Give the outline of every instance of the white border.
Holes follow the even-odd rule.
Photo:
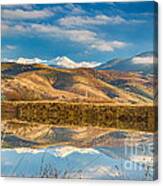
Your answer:
[[[36,184],[40,186],[47,185],[49,186],[54,185],[52,186],[56,185],[65,186],[63,185],[72,186],[77,186],[75,185],[81,186],[85,185],[90,186],[101,186],[101,185],[105,186],[122,185],[120,184],[131,185],[159,185],[163,185],[163,162],[161,158],[162,156],[163,158],[163,98],[160,96],[163,95],[163,51],[162,53],[163,47],[162,45],[163,41],[162,33],[163,31],[163,26],[162,22],[163,18],[163,0],[156,0],[159,4],[159,103],[159,155],[159,180],[158,180],[154,182],[143,182],[127,181],[97,180],[68,180],[46,179],[41,179],[31,178],[33,179],[25,178],[0,178],[0,183],[1,185],[10,186],[16,185],[17,186],[35,186]],[[75,2],[73,3],[96,2],[120,2],[121,0],[108,1],[104,0],[98,0],[96,1],[90,0],[41,0],[0,0],[0,5],[9,4],[25,4],[29,3],[33,4],[40,3],[38,4],[51,3],[70,3]],[[123,0],[123,2],[131,2],[134,0]]]

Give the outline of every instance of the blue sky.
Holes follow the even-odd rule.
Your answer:
[[[66,56],[77,62],[83,61],[104,62],[116,57],[127,57],[146,51],[153,51],[153,37],[154,3],[152,2],[133,2],[131,3],[97,3],[79,4],[29,5],[2,6],[2,58],[15,59],[20,57],[29,58],[37,58],[49,60],[61,56]]]

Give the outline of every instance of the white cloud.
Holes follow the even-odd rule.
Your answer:
[[[30,10],[34,9],[36,5],[34,4],[16,4],[12,6],[11,4],[11,6],[5,5],[1,8],[3,9],[14,10],[18,9],[29,10]]]
[[[39,10],[31,10],[15,9],[17,10],[11,9],[2,9],[2,13],[1,11],[2,17],[3,19],[16,20],[20,20],[35,19],[41,19],[49,17],[54,15],[55,14],[51,11],[47,9]]]
[[[101,40],[99,41],[95,41],[97,42],[92,43],[91,47],[100,51],[105,51],[103,52],[108,51],[113,51],[114,49],[111,45],[111,44]]]
[[[127,44],[127,43],[119,41],[112,41],[111,44],[114,49],[114,47],[117,48],[122,48],[126,46]]]
[[[94,62],[90,62],[84,61],[79,63],[80,64],[80,68],[81,67],[94,68],[95,67],[101,64],[102,63]]]
[[[45,33],[54,37],[59,37],[63,38],[64,37],[72,41],[88,45],[90,48],[105,52],[108,51],[114,51],[115,48],[122,48],[126,46],[127,44],[127,43],[115,40],[116,41],[106,41],[98,37],[96,33],[88,30],[80,29],[64,29],[60,27],[49,25],[45,25],[33,24],[32,27],[35,31]]]
[[[14,9],[2,8],[2,34],[7,36],[10,34],[13,36],[22,34],[20,35],[31,37],[43,37],[64,38],[71,41],[84,45],[89,49],[95,49],[102,52],[106,52],[113,51],[117,48],[121,48],[126,47],[127,43],[120,41],[116,40],[110,41],[100,38],[99,33],[98,35],[95,31],[91,31],[79,25],[96,25],[109,24],[107,23],[114,24],[118,24],[125,23],[126,20],[119,16],[114,16],[110,17],[103,14],[100,14],[93,17],[85,16],[74,16],[75,13],[83,14],[85,10],[83,10],[80,6],[72,4],[67,4],[62,10],[60,6],[44,8],[40,10],[36,9],[32,9],[32,6],[19,6]],[[45,18],[55,15],[57,11],[61,11],[63,10],[70,12],[69,16],[62,18],[58,20],[55,25],[42,23],[42,25],[32,21]],[[18,20],[21,21],[18,25]],[[10,49],[13,47],[7,47]],[[56,24],[59,23],[59,25]]]
[[[6,45],[5,48],[9,50],[15,50],[17,47],[14,45]]]
[[[112,24],[118,24],[125,23],[126,21],[126,20],[119,16],[115,16],[111,17],[104,15],[96,15],[95,17],[81,16],[69,16],[59,19],[59,21],[58,21],[60,25],[69,26],[67,27],[74,26],[79,25],[77,26],[86,25],[95,25]]]
[[[134,24],[141,24],[146,23],[146,20],[140,20],[132,19],[134,20],[130,20],[129,23]]]
[[[141,57],[142,56],[138,57],[134,57],[132,60],[133,63],[136,64],[153,64],[157,59],[155,57],[151,56]]]
[[[11,25],[2,23],[2,33],[9,34],[9,33],[14,34],[29,34],[27,35],[32,36],[39,37],[37,36],[44,37],[64,38],[77,43],[82,44],[86,46],[90,49],[95,49],[99,51],[106,52],[113,51],[117,48],[121,48],[126,47],[127,43],[120,41],[116,40],[110,41],[102,39],[95,32],[85,29],[62,28],[62,27],[55,25],[49,25],[32,23],[15,25]]]
[[[88,30],[80,29],[81,30],[75,29],[64,29],[60,27],[51,25],[37,24],[32,24],[31,27],[34,31],[41,33],[49,34],[50,35],[54,37],[59,37],[63,38],[64,37],[73,41],[79,42],[86,43],[92,42],[95,38],[96,37],[96,33],[94,32],[92,32]]]
[[[100,14],[93,17],[87,16],[66,16],[58,20],[58,23],[63,26],[70,27],[78,26],[91,25],[97,25],[114,24],[138,24],[143,23],[146,21],[144,20],[137,20],[133,19],[127,20],[122,17],[118,15],[114,16],[109,16],[102,14]]]
[[[5,32],[9,32],[10,28],[10,25],[6,23],[2,22],[1,25],[1,33],[2,35],[7,33]]]
[[[110,42],[102,40],[98,40],[94,42],[91,46],[93,48],[97,49],[97,50],[105,52],[110,51],[114,51],[115,48],[122,48],[126,46],[127,44],[127,43],[119,41],[114,41]]]
[[[82,14],[86,13],[86,11],[82,9],[80,5],[70,3],[68,4],[67,4],[63,7],[67,9],[69,14]],[[65,9],[64,10],[65,12]]]
[[[29,25],[23,24],[13,24],[11,20],[11,22],[9,21],[2,21],[1,26],[1,31],[2,37],[4,34],[7,38],[8,35],[15,35],[26,34],[32,32],[30,25],[29,23]]]

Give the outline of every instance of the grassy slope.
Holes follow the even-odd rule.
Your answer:
[[[43,65],[38,64],[36,65],[23,65],[2,63],[2,90],[4,99],[11,100],[60,100],[64,101],[93,102],[125,103],[152,103],[152,98],[153,94],[152,89],[152,79],[139,75],[135,73],[124,73],[108,71],[96,71],[92,69],[57,69]]]

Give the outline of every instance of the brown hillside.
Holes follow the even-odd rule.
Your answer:
[[[120,103],[130,103],[134,104],[141,103],[152,103],[153,95],[152,89],[153,85],[152,78],[143,76],[135,73],[124,73],[109,71],[97,71],[93,69],[82,68],[80,69],[59,69],[40,64],[28,65],[13,64],[6,63],[2,63],[2,94],[4,100],[55,100],[59,101],[88,102],[97,102]]]

